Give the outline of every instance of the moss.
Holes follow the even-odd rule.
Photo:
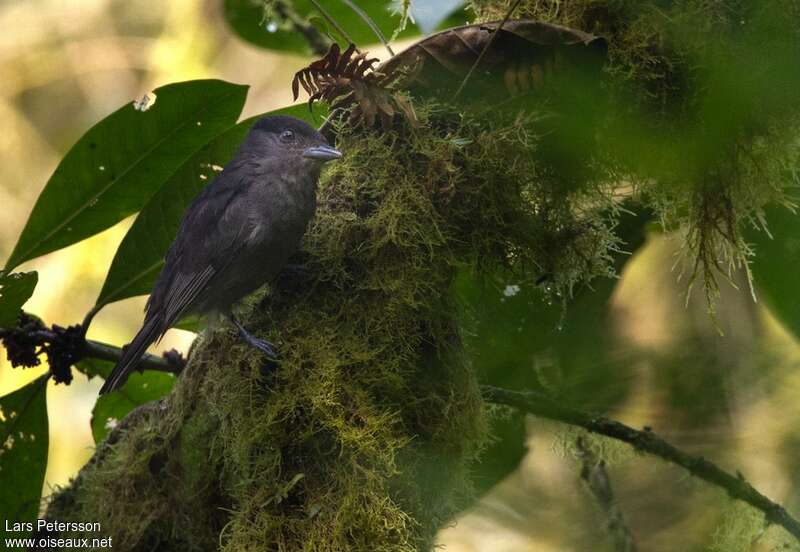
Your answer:
[[[636,456],[637,452],[634,448],[624,443],[615,440],[590,433],[580,428],[570,426],[558,428],[553,445],[553,451],[562,458],[582,462],[586,456],[587,451],[591,456],[599,461],[603,461],[606,466],[614,467],[622,465],[628,462]]]
[[[744,552],[752,550],[754,546],[761,538],[767,527],[763,514],[746,504],[731,501],[727,505],[719,523],[713,534],[709,552]]]
[[[684,249],[678,271],[691,289],[695,281],[703,286],[711,312],[719,291],[718,277],[728,278],[734,270],[747,268],[752,252],[741,232],[750,225],[765,229],[764,206],[774,202],[792,207],[793,188],[797,186],[800,99],[794,91],[800,86],[800,34],[795,23],[800,17],[800,1],[748,2],[732,0],[523,0],[513,14],[581,29],[605,37],[609,45],[605,84],[611,98],[600,138],[613,172],[632,185],[639,201],[652,208],[666,230],[679,230]],[[513,0],[471,0],[470,5],[480,20],[503,18]]]

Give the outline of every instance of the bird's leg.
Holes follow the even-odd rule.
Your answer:
[[[301,250],[302,251],[295,252],[290,258],[288,262],[283,265],[281,271],[294,276],[304,276],[308,271],[306,264],[311,260],[312,256],[306,252]]]
[[[287,272],[297,275],[303,275],[307,270],[304,264],[298,263],[286,263],[282,269]]]
[[[232,314],[227,317],[237,329],[240,338],[246,343],[264,353],[270,360],[274,360],[278,359],[278,355],[273,345],[268,341],[257,338],[248,332],[238,320]]]

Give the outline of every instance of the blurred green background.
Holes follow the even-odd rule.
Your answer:
[[[519,369],[558,392],[610,410],[610,415],[636,427],[648,426],[690,452],[707,457],[732,471],[738,469],[760,490],[795,513],[800,512],[800,400],[800,348],[765,308],[751,300],[743,274],[735,277],[739,290],[724,282],[718,306],[720,333],[708,317],[702,292],[688,297],[672,268],[681,245],[676,237],[649,231],[644,245],[626,265],[619,282],[598,283],[597,294],[612,293],[609,310],[595,309],[604,330],[602,357],[574,347],[539,344]],[[0,113],[3,129],[0,138],[0,256],[7,258],[41,189],[64,153],[93,123],[158,86],[187,79],[218,78],[251,85],[243,118],[291,103],[290,77],[309,60],[298,55],[272,53],[243,43],[225,26],[219,1],[175,0],[165,3],[143,0],[5,1],[0,6]],[[579,482],[580,465],[570,454],[575,432],[531,417],[525,420],[528,451],[519,468],[492,489],[469,511],[442,532],[440,540],[451,551],[574,551],[610,549],[602,515]],[[602,442],[617,497],[642,550],[778,550],[787,541],[777,528],[761,533],[758,518],[726,499],[721,493],[656,460]],[[52,324],[77,324],[92,306],[115,251],[131,221],[127,220],[95,237],[23,265],[22,270],[39,270],[40,283],[26,309]],[[77,374],[69,387],[49,383],[50,452],[44,492],[68,481],[91,455],[93,446],[89,420],[100,382]],[[140,325],[144,297],[105,307],[90,329],[90,338],[116,344],[125,343]],[[539,307],[523,293],[507,295],[502,287],[485,291],[484,299],[501,309],[527,308],[534,321]],[[4,357],[0,362],[0,396],[45,373],[46,368],[12,370]],[[504,332],[536,331],[535,323],[481,330],[479,337],[493,340],[502,352]],[[187,350],[193,334],[172,330],[157,348]],[[574,344],[597,337],[567,320],[559,339]]]

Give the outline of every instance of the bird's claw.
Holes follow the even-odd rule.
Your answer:
[[[279,356],[273,344],[266,340],[258,338],[249,333],[235,318],[231,317],[231,320],[238,330],[238,335],[244,342],[263,353],[267,356],[269,361],[277,362]]]
[[[278,354],[273,344],[266,340],[260,339],[253,336],[245,331],[240,330],[239,334],[243,341],[262,352],[271,360],[274,361],[278,359]]]

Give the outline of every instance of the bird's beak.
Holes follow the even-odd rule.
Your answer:
[[[305,158],[313,159],[325,162],[341,158],[342,157],[342,153],[334,148],[326,145],[321,146],[316,146],[305,149],[302,155]]]

